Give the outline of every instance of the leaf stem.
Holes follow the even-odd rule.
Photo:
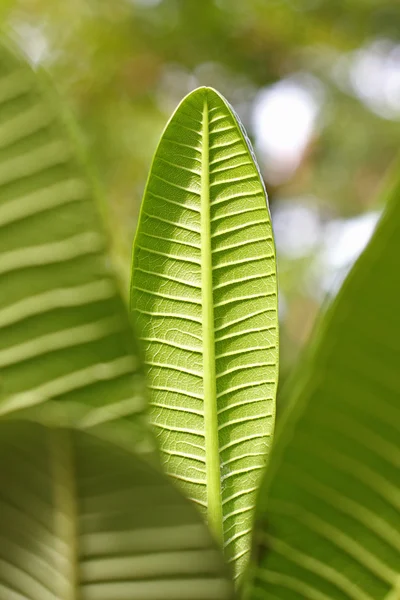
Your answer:
[[[223,531],[222,508],[218,427],[216,377],[214,328],[213,283],[211,241],[210,199],[209,174],[209,138],[208,105],[207,90],[204,90],[204,96],[202,130],[201,222],[202,299],[203,341],[204,403],[205,437],[208,523],[210,528],[219,543],[223,546]]]

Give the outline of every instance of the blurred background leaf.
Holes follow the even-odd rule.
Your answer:
[[[189,501],[182,496],[166,477],[138,457],[94,435],[74,430],[48,428],[29,422],[0,422],[0,586],[1,597],[13,600],[54,600],[58,598],[80,599],[150,598],[157,600],[233,600],[233,588],[228,571],[210,533]]]
[[[78,157],[80,152],[69,131],[74,126],[65,119],[54,90],[35,73],[8,41],[3,41],[0,50],[0,233],[0,417],[30,415],[38,420],[71,422],[83,427],[102,427],[107,423],[121,423],[122,431],[117,434],[122,443],[126,436],[137,452],[154,453],[155,443],[147,424],[144,370],[108,252],[109,240],[105,233],[95,192]]]
[[[238,0],[71,0],[3,0],[0,9],[1,24],[25,50],[34,64],[47,67],[81,123],[89,151],[107,195],[121,273],[127,284],[131,243],[145,181],[157,140],[169,115],[183,95],[200,84],[217,87],[234,105],[253,139],[269,192],[278,253],[281,319],[281,383],[285,379],[309,335],[317,313],[327,293],[335,294],[341,280],[373,231],[382,206],[376,203],[376,190],[385,171],[397,151],[400,128],[400,4],[390,0]]]
[[[399,289],[400,237],[400,183],[397,166],[395,177],[385,195],[387,207],[369,245],[357,261],[327,313],[310,352],[299,366],[286,391],[290,396],[288,408],[278,426],[269,464],[258,498],[251,587],[247,598],[315,599],[394,600],[400,597],[400,382],[399,367],[400,345]]]

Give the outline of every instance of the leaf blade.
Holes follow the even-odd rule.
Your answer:
[[[0,417],[28,414],[40,419],[52,418],[53,413],[89,426],[120,418],[130,421],[138,442],[142,431],[143,452],[154,446],[145,423],[143,377],[128,319],[107,254],[108,244],[93,191],[66,123],[49,88],[18,53],[6,45],[0,47],[0,257]]]
[[[191,505],[163,475],[133,453],[125,451],[95,435],[75,430],[48,428],[38,424],[22,421],[0,422],[0,506],[0,592],[4,598],[26,598],[30,600],[60,600],[132,598],[214,600],[228,600],[233,597],[232,586],[221,556],[205,526]]]
[[[400,427],[398,353],[399,325],[396,269],[400,252],[398,233],[400,215],[398,182],[390,191],[386,210],[370,243],[353,268],[325,318],[307,362],[292,383],[290,404],[280,424],[258,507],[260,531],[256,545],[266,544],[266,551],[260,555],[253,566],[249,597],[257,597],[257,593],[291,599],[291,590],[297,589],[300,598],[325,593],[331,598],[392,598],[399,594],[400,522],[399,433]]]
[[[145,355],[152,396],[152,413],[167,471],[183,485],[185,491],[207,515],[217,538],[221,538],[222,526],[226,553],[238,573],[243,569],[248,553],[255,490],[265,459],[273,427],[277,364],[277,322],[275,256],[265,190],[250,147],[231,108],[219,94],[207,88],[201,88],[183,100],[167,126],[155,155],[142,206],[133,252],[131,306],[140,338],[145,345]]]

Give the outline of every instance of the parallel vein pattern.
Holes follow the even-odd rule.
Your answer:
[[[279,429],[258,511],[261,531],[257,543],[257,559],[250,598],[366,600],[395,600],[400,597],[400,334],[399,297],[400,247],[400,185],[393,190],[387,210],[370,244],[353,269],[329,312],[314,355],[292,389],[293,404]]]
[[[0,415],[32,408],[39,409],[48,402],[81,407],[93,423],[121,417],[139,416],[143,409],[141,382],[127,318],[105,257],[105,240],[89,186],[76,159],[68,133],[53,109],[54,102],[49,101],[28,66],[10,51],[2,46],[0,53]]]
[[[0,422],[0,600],[231,600],[232,589],[221,554],[216,548],[207,529],[192,506],[165,477],[134,455],[87,433],[60,429],[50,430],[31,422]]]
[[[182,485],[187,495],[204,511],[216,536],[223,539],[226,555],[238,575],[248,559],[253,506],[260,475],[264,466],[274,422],[274,405],[277,371],[277,324],[275,259],[270,220],[264,188],[250,148],[230,107],[215,91],[204,88],[192,93],[182,102],[166,128],[155,156],[144,199],[134,249],[132,295],[132,308],[145,352],[152,395],[152,416],[168,473]]]

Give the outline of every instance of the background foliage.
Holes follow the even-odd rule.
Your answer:
[[[109,205],[121,275],[127,281],[131,242],[151,157],[167,117],[184,94],[200,84],[218,87],[238,111],[254,141],[269,193],[278,252],[281,299],[281,352],[282,382],[307,338],[326,291],[337,289],[335,283],[358,253],[373,228],[380,207],[376,205],[377,188],[398,147],[400,104],[400,4],[387,0],[336,0],[175,0],[1,0],[0,24],[25,50],[33,63],[46,66],[79,120],[96,170],[104,185]],[[303,122],[303,132],[295,127]]]

